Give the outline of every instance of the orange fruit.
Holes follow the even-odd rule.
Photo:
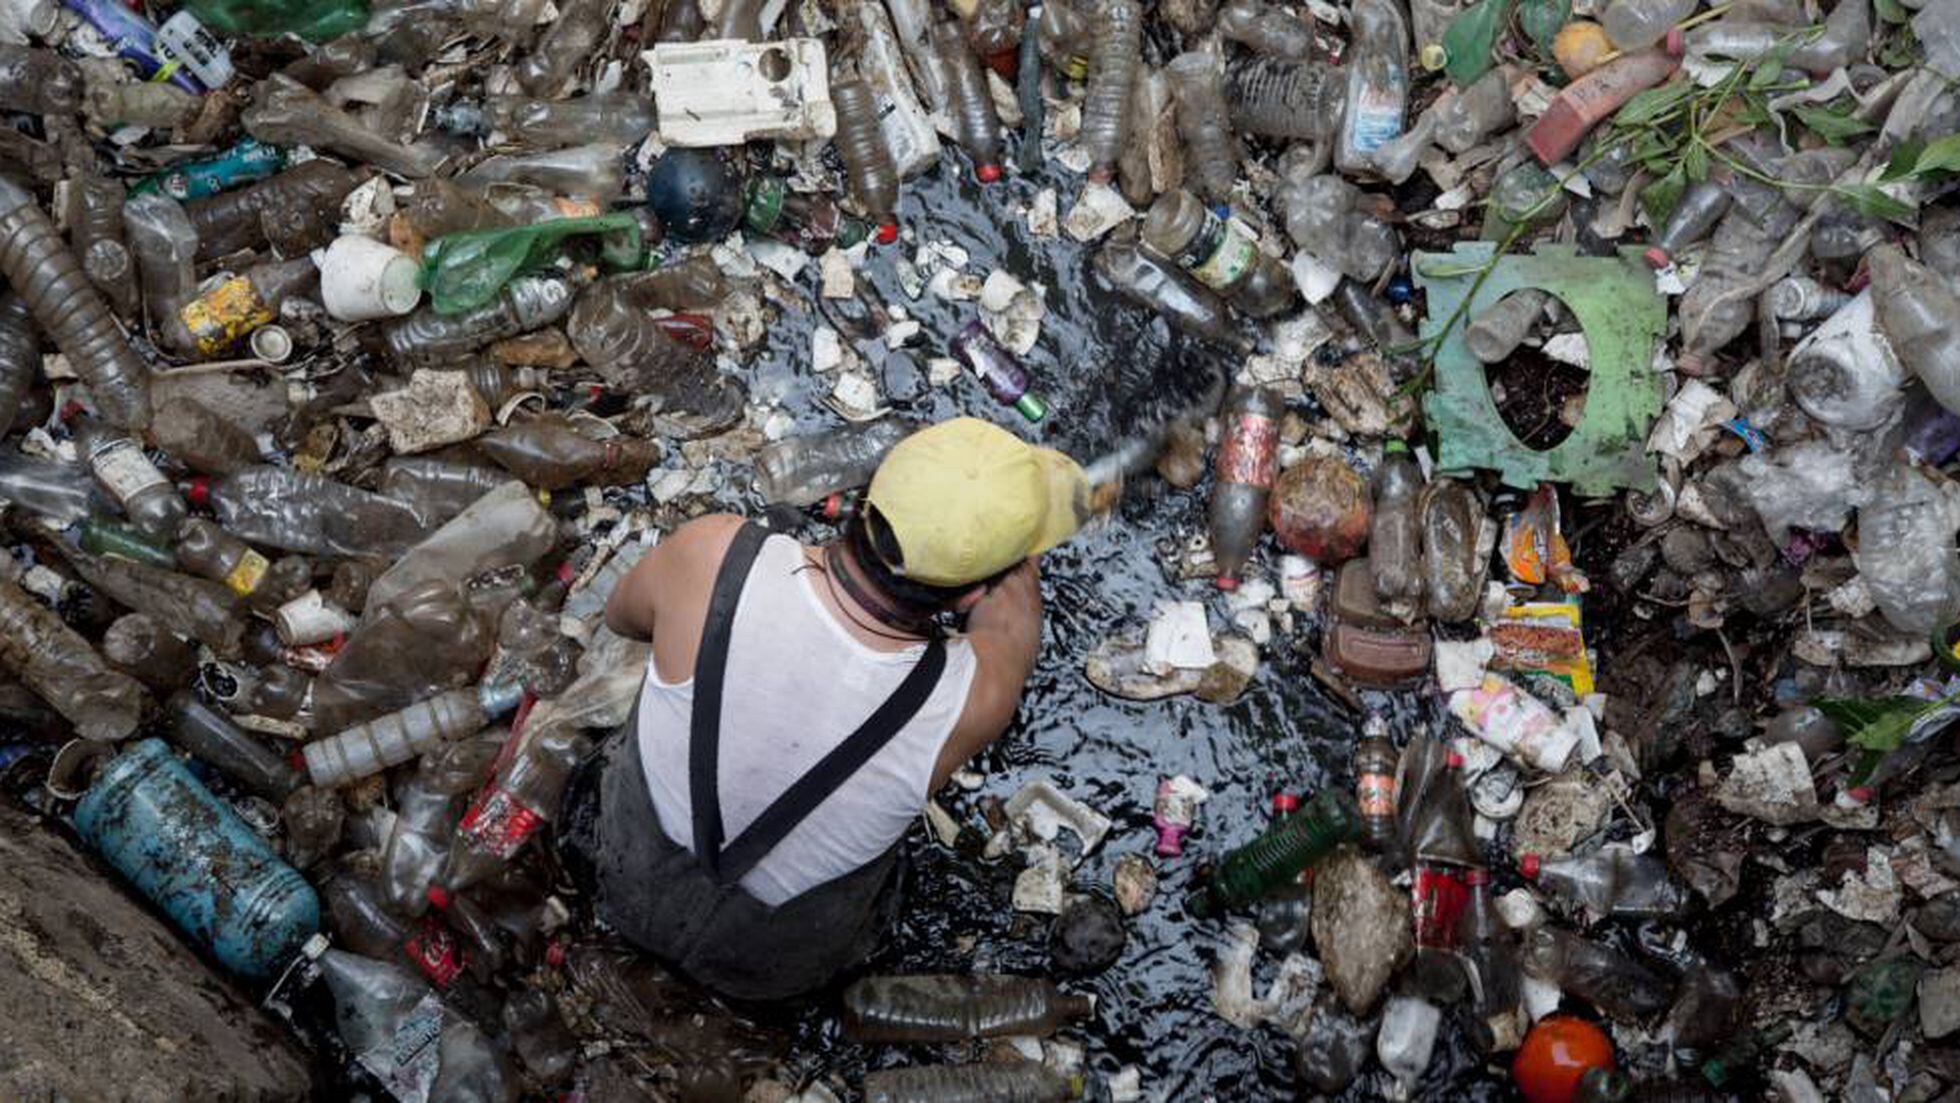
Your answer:
[[[1528,1103],[1571,1103],[1576,1098],[1581,1079],[1588,1070],[1595,1068],[1614,1069],[1613,1044],[1598,1027],[1587,1021],[1567,1016],[1550,1016],[1537,1023],[1526,1036],[1515,1057],[1512,1069],[1514,1080]]]

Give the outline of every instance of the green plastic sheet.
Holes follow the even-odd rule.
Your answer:
[[[490,303],[513,277],[556,260],[565,241],[576,236],[601,235],[601,261],[614,269],[637,268],[645,253],[639,221],[627,211],[607,215],[549,220],[526,226],[470,231],[447,235],[431,241],[425,250],[421,284],[429,292],[432,309],[439,314],[455,314],[475,309]]]

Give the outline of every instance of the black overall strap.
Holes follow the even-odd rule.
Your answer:
[[[693,807],[695,854],[712,877],[724,887],[738,882],[808,816],[906,726],[930,696],[945,669],[945,645],[939,638],[928,639],[924,654],[898,687],[859,727],[772,802],[725,850],[718,792],[718,748],[724,678],[733,623],[740,592],[767,532],[752,524],[743,525],[718,572],[697,659],[690,725],[690,800]]]

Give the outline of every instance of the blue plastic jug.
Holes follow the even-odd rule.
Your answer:
[[[270,844],[213,794],[160,739],[145,739],[130,746],[110,763],[76,806],[73,823],[86,841],[227,967],[250,978],[269,979],[285,967],[320,926],[320,903],[311,883],[276,854]]]

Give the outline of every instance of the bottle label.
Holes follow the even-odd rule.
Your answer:
[[[168,481],[134,442],[127,439],[120,439],[103,446],[91,455],[90,462],[96,476],[119,502],[126,504],[141,493],[159,485],[169,487]]]
[[[282,605],[274,614],[274,625],[282,641],[290,646],[305,646],[325,642],[352,630],[357,622],[349,613],[325,602],[316,589]]]
[[[1393,818],[1396,813],[1397,784],[1393,774],[1377,773],[1364,773],[1359,776],[1357,788],[1357,803],[1362,816],[1370,818]]]
[[[270,565],[268,558],[248,548],[233,567],[221,580],[239,597],[249,596],[259,587]]]
[[[1238,282],[1255,265],[1258,254],[1255,237],[1235,221],[1219,217],[1207,209],[1203,226],[1177,258],[1180,265],[1188,270],[1201,282],[1214,289],[1224,289]]]
[[[1417,869],[1412,888],[1415,945],[1419,948],[1449,951],[1456,947],[1458,922],[1469,901],[1469,886],[1453,871],[1424,864]]]
[[[429,992],[399,1020],[389,1041],[358,1056],[358,1060],[399,1103],[427,1103],[440,1066],[440,1041],[445,1014],[443,1005],[437,993]]]
[[[429,916],[418,931],[405,940],[404,947],[413,962],[429,981],[439,989],[445,989],[463,972],[466,960],[463,950],[449,930],[435,917]]]
[[[192,336],[196,351],[202,355],[213,355],[224,350],[255,328],[273,321],[275,315],[267,308],[247,278],[234,277],[181,307],[180,317]]]
[[[475,805],[459,824],[459,830],[480,850],[501,860],[509,860],[545,820],[539,813],[525,805],[506,789],[494,788],[486,797]]]
[[[1369,82],[1362,87],[1351,112],[1350,141],[1352,148],[1361,153],[1370,153],[1401,135],[1403,131],[1403,114],[1406,96],[1403,91],[1395,87]]]
[[[1276,455],[1279,427],[1275,419],[1259,414],[1246,413],[1236,417],[1220,447],[1215,472],[1215,480],[1221,484],[1238,484],[1270,489],[1276,474]]]

